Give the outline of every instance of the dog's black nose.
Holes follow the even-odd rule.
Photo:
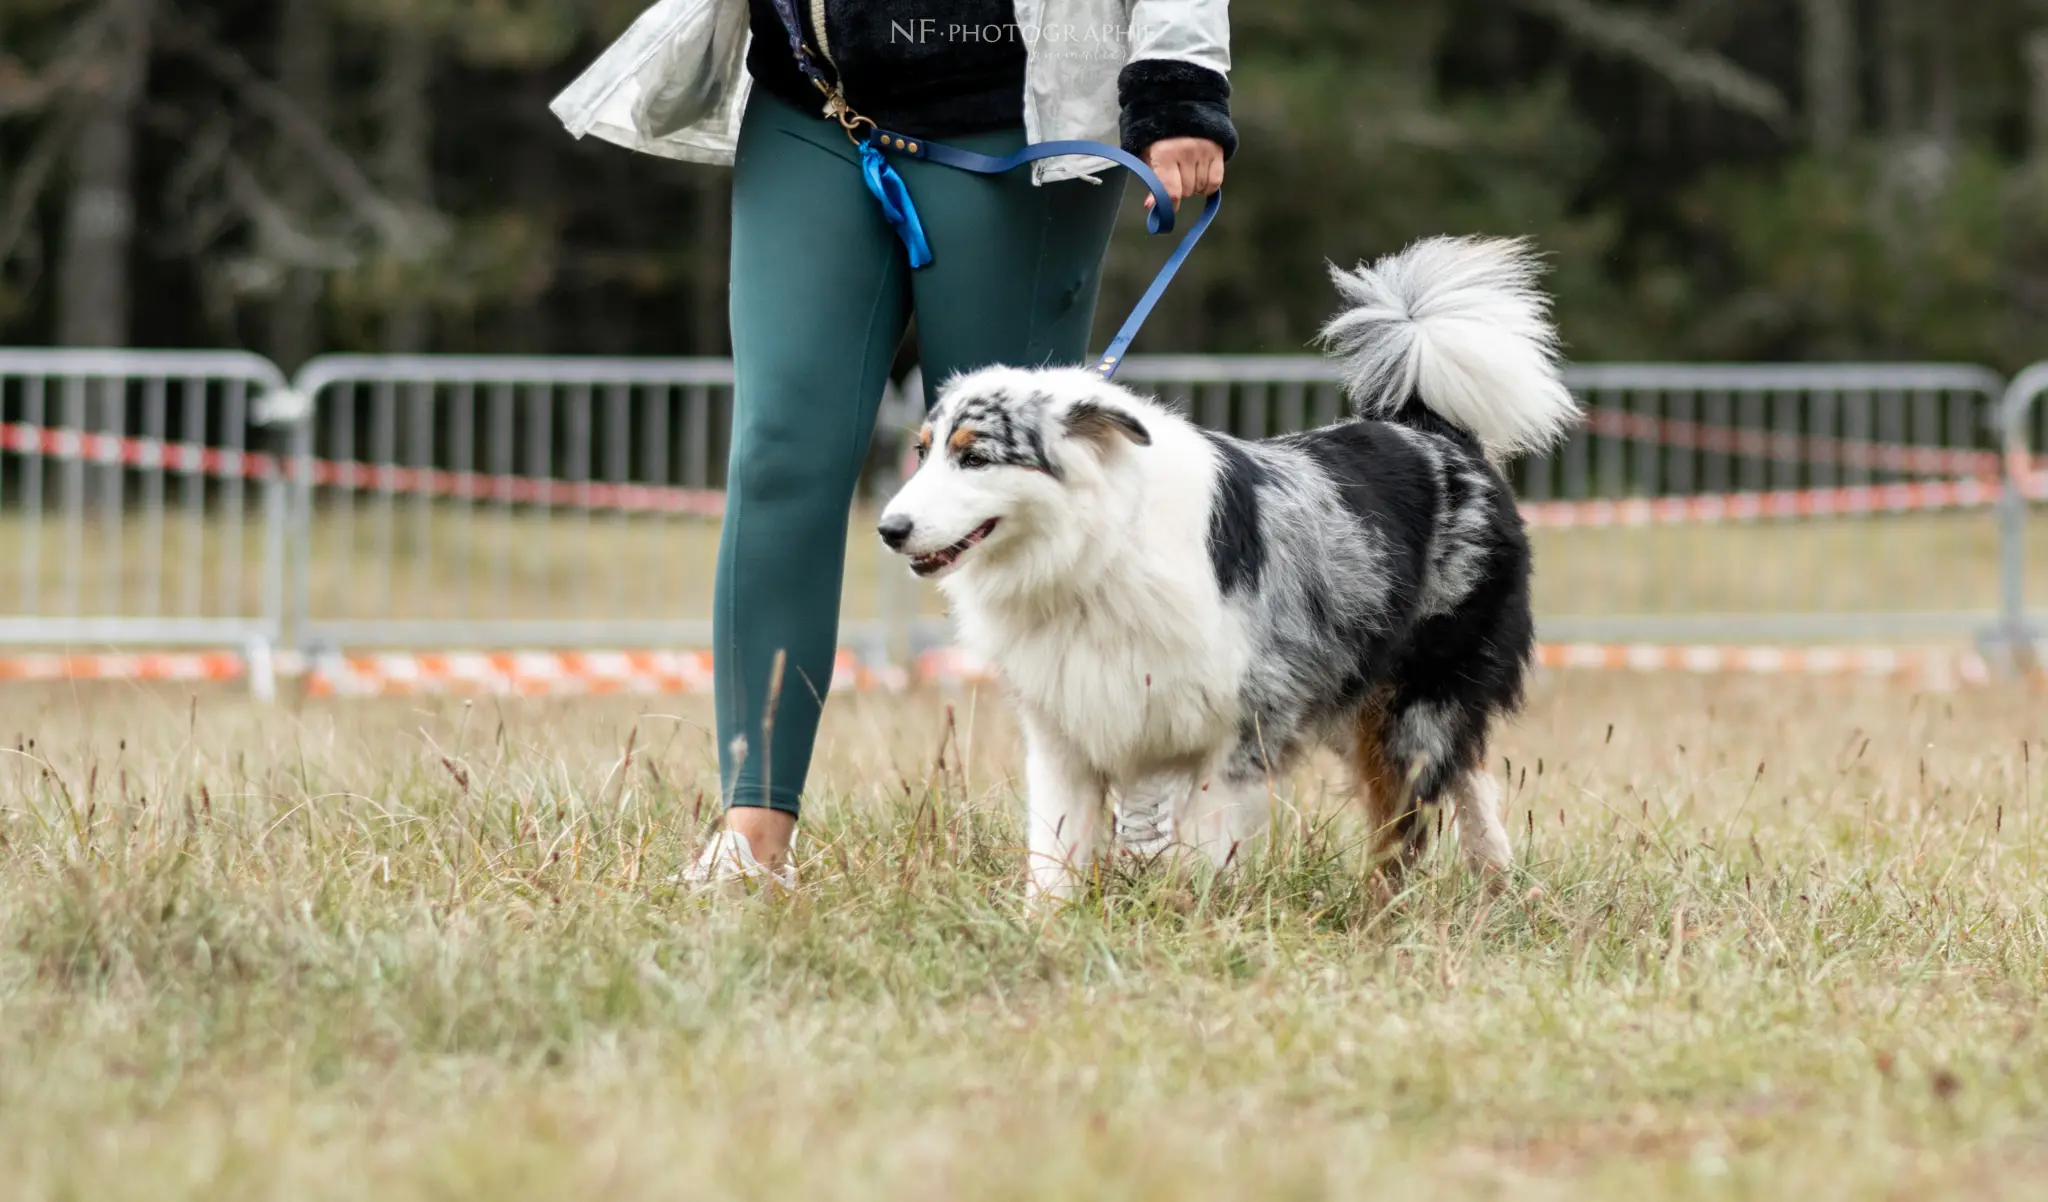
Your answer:
[[[900,514],[885,517],[878,526],[878,532],[886,545],[893,550],[900,550],[909,539],[914,529],[914,520]]]

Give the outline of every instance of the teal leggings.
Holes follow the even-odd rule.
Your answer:
[[[1028,167],[993,178],[899,157],[895,162],[920,213],[935,259],[916,272],[862,180],[855,149],[838,125],[756,90],[748,102],[735,161],[730,309],[736,371],[735,413],[714,608],[715,694],[721,769],[727,803],[797,812],[835,657],[848,517],[889,366],[914,311],[927,401],[950,374],[988,364],[1080,363],[1085,360],[1102,261],[1124,186],[1121,168],[1104,185],[1075,180],[1034,187]],[[951,140],[983,153],[1007,154],[1025,143],[1021,130]]]

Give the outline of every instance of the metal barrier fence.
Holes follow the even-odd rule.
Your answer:
[[[239,353],[0,349],[0,562],[9,566],[0,589],[0,644],[52,647],[239,647],[255,690],[266,695],[271,689],[271,650],[281,636],[286,546],[284,485],[277,460],[257,447],[259,408],[286,390],[283,374],[263,358]]]
[[[264,360],[237,354],[0,350],[0,561],[21,564],[17,580],[0,587],[0,643],[101,647],[229,645],[249,648],[259,688],[267,684],[269,647],[283,635],[301,649],[704,646],[732,395],[729,361],[336,356],[309,363],[291,390]],[[2030,452],[2048,447],[2048,364],[2004,383],[1984,368],[1941,365],[1698,366],[1645,364],[1576,366],[1569,379],[1588,406],[1588,425],[1556,454],[1517,465],[1514,478],[1538,547],[1537,608],[1546,639],[1603,642],[2025,640],[2025,597],[2048,595],[2042,554],[2027,555],[2026,496],[2048,497]],[[1335,421],[1346,407],[1326,360],[1291,357],[1133,357],[1120,379],[1179,403],[1202,424],[1253,437]],[[947,639],[935,598],[882,556],[858,515],[850,531],[845,637],[870,663],[896,662]],[[892,489],[922,393],[914,377],[884,401],[872,495]],[[275,459],[255,445],[259,407],[288,425],[289,444]]]
[[[312,411],[295,436],[293,631],[309,652],[345,647],[624,647],[709,645],[711,588],[733,397],[730,361],[332,356],[308,363],[295,382]],[[869,603],[853,596],[845,636],[857,645],[877,643],[882,607],[878,585]]]
[[[2048,395],[2048,362],[2033,364],[2014,377],[2001,403],[1999,422],[2006,453],[2006,491],[2000,502],[2002,577],[2005,582],[2003,643],[2016,654],[2029,656],[2038,663],[2048,659],[2048,607],[2040,607],[2039,600],[2048,594],[2048,539],[2039,525],[2028,523],[2029,509],[2048,505]],[[2036,598],[2036,608],[2028,609],[2027,596]]]

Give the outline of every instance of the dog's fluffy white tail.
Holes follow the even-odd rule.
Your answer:
[[[1323,343],[1343,362],[1346,388],[1358,413],[1371,418],[1389,418],[1414,396],[1444,419],[1474,434],[1496,456],[1537,452],[1553,446],[1579,419],[1579,407],[1560,376],[1556,332],[1548,317],[1549,301],[1536,285],[1541,266],[1529,243],[1519,239],[1434,237],[1350,272],[1331,266],[1332,278],[1348,307],[1322,330]]]

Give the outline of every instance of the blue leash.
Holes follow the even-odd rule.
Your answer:
[[[863,178],[886,220],[904,242],[913,270],[930,264],[933,255],[907,187],[884,153],[891,151],[977,174],[997,175],[1041,159],[1071,155],[1091,156],[1117,163],[1138,175],[1154,199],[1146,224],[1151,236],[1172,231],[1175,223],[1174,202],[1161,181],[1143,161],[1118,147],[1090,140],[1059,140],[1028,145],[1008,156],[993,156],[883,130],[851,109],[837,85],[820,70],[806,48],[792,0],[773,0],[800,70],[827,97],[826,116],[837,119],[859,149]],[[1221,189],[1209,196],[1206,204],[1092,369],[1105,380],[1112,378],[1147,318],[1220,209]],[[855,132],[864,125],[868,131],[864,137]]]

